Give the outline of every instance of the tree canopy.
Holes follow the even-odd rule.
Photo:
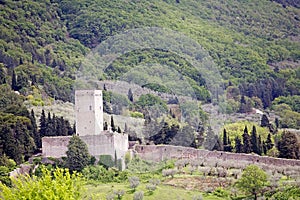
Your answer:
[[[69,169],[73,171],[81,171],[89,164],[91,159],[89,154],[87,145],[77,136],[73,136],[70,140],[68,145],[68,149],[66,153],[67,154],[67,158],[66,162]]]

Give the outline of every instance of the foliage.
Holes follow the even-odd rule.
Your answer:
[[[255,196],[255,199],[257,199],[257,195],[262,191],[262,189],[268,185],[267,176],[267,175],[262,169],[255,165],[248,165],[244,170],[240,179],[236,182],[236,186],[240,189]]]
[[[295,159],[299,159],[300,157],[300,144],[297,138],[296,134],[288,131],[284,131],[281,136],[281,139],[278,144],[279,156],[279,157],[284,158]]]
[[[35,177],[37,176],[30,177],[29,175],[21,176],[15,179],[12,179],[12,187],[5,186],[3,183],[0,183],[1,193],[0,195],[2,199],[12,200],[19,199],[30,199],[34,200],[47,199],[62,199],[71,200],[82,199],[83,186],[82,188],[83,181],[80,175],[76,173],[71,174],[67,169],[63,169],[57,168],[52,172],[43,167],[41,177]]]
[[[71,171],[82,171],[90,162],[90,154],[89,154],[87,145],[77,136],[73,136],[70,140],[68,145],[68,149],[66,153],[67,156],[66,163],[68,167]]]
[[[134,190],[137,188],[140,183],[140,181],[138,177],[134,176],[130,177],[128,179],[130,185],[130,189],[131,188]]]
[[[116,166],[115,165],[115,163],[111,155],[100,155],[98,163],[99,165],[103,165],[104,167],[108,169],[108,168]]]
[[[100,165],[95,165],[97,166],[89,166],[85,167],[82,171],[83,176],[88,180],[95,181],[103,183],[118,182],[123,182],[127,180],[128,178],[128,172],[126,171],[120,171],[113,168],[106,169],[106,168]]]
[[[144,192],[142,191],[136,191],[134,194],[133,200],[143,200],[144,196]]]
[[[300,188],[296,186],[286,186],[282,191],[278,191],[273,195],[272,196],[273,199],[280,200],[291,199],[295,199],[299,198],[300,194]]]
[[[144,108],[150,107],[155,105],[160,106],[158,107],[166,111],[167,109],[166,103],[158,97],[154,95],[150,94],[144,94],[146,95],[141,95],[137,101],[135,103],[136,105],[141,107]]]

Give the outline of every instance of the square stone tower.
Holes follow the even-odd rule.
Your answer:
[[[102,91],[100,90],[76,90],[75,93],[75,104],[76,126],[76,131],[79,136],[94,135],[100,135],[103,130],[103,100]]]

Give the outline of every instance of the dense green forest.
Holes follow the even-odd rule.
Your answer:
[[[73,101],[73,94],[77,73],[88,54],[98,45],[110,37],[131,29],[149,27],[159,27],[179,32],[199,43],[212,59],[221,75],[225,94],[219,99],[211,94],[206,84],[205,78],[200,75],[186,59],[172,52],[159,49],[144,49],[126,53],[117,58],[104,71],[100,71],[100,79],[118,79],[135,66],[145,66],[150,63],[171,67],[180,73],[194,90],[196,99],[204,103],[212,103],[226,99],[227,104],[221,106],[220,111],[230,114],[235,112],[246,113],[254,108],[274,110],[280,118],[275,128],[300,128],[299,98],[300,94],[300,70],[299,66],[300,54],[300,15],[299,4],[294,1],[272,1],[262,0],[245,1],[229,0],[225,1],[213,0],[206,1],[186,0],[97,0],[93,1],[83,0],[70,0],[24,1],[0,0],[0,6],[0,85],[1,155],[5,154],[19,163],[30,156],[40,145],[40,137],[47,135],[69,135],[73,133],[70,123],[52,114],[47,117],[43,115],[48,125],[42,124],[37,128],[34,115],[27,110],[25,105],[36,106],[50,105],[54,100]],[[157,144],[171,144],[200,147],[204,139],[202,135],[194,138],[191,127],[203,135],[203,125],[189,123],[183,124],[174,121],[177,115],[167,108],[168,103],[149,95],[134,99],[107,92],[105,96],[105,112],[117,114],[121,109],[109,105],[113,99],[117,99],[120,104],[129,106],[132,116],[144,118],[147,122],[148,130],[157,126],[163,127],[160,133],[147,138]],[[153,101],[159,104],[170,117],[159,122],[150,121],[145,110]],[[142,86],[160,92],[171,93],[172,91],[162,83],[150,82]],[[218,140],[219,145],[228,146],[228,139],[217,138],[212,134],[212,138]],[[46,126],[51,129],[54,122],[64,127],[43,132]],[[198,114],[204,124],[207,117],[201,109]],[[260,144],[260,154],[267,155],[267,150]],[[193,108],[194,105],[181,105],[181,109]],[[234,140],[240,138],[231,138],[232,145],[230,149],[236,148]],[[173,135],[178,132],[187,137],[179,138]],[[17,146],[11,145],[3,141],[16,141]],[[174,99],[171,104],[176,104],[178,100]],[[268,139],[264,138],[259,140],[262,143]],[[135,76],[143,76],[141,71]],[[195,117],[185,115],[186,119]]]

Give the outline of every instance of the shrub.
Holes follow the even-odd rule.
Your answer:
[[[111,155],[100,155],[98,164],[102,165],[107,168],[112,167],[115,165],[114,161]]]
[[[117,195],[117,199],[119,200],[122,199],[122,198],[125,193],[125,191],[120,189],[118,190],[116,190],[113,192],[116,197]]]
[[[229,192],[219,187],[218,188],[217,187],[213,193],[215,195],[219,197],[224,198],[229,197],[230,193],[229,195]]]
[[[139,177],[132,176],[134,177],[129,177],[128,180],[130,185],[130,189],[131,188],[134,190],[137,188],[140,183]]]
[[[173,178],[174,176],[177,172],[177,170],[173,169],[165,169],[162,171],[162,175],[165,177],[170,176]]]
[[[80,175],[76,173],[74,173],[71,175],[68,169],[57,168],[53,171],[48,170],[44,167],[41,169],[42,173],[41,177],[37,177],[35,176],[31,177],[28,175],[24,176],[22,175],[15,179],[12,179],[13,187],[8,187],[0,183],[1,199],[25,199],[38,200],[47,198],[48,199],[71,199],[78,200],[82,199],[82,189],[83,181]]]
[[[203,200],[203,198],[201,194],[197,195],[194,195],[192,199],[195,200]]]
[[[156,186],[160,184],[160,180],[158,179],[150,179],[149,182],[151,184],[156,185]]]
[[[152,193],[156,190],[157,186],[153,184],[147,184],[146,186],[146,190],[147,189],[149,194],[154,194]]]
[[[142,191],[138,191],[134,193],[133,200],[142,200],[144,197],[144,192]]]

